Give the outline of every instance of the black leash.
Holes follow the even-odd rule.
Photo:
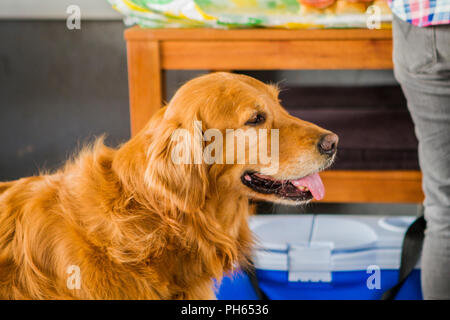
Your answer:
[[[423,216],[419,216],[406,232],[403,240],[401,258],[401,262],[399,272],[399,276],[397,284],[383,294],[381,300],[394,300],[397,294],[404,283],[415,267],[420,258],[424,239],[424,233],[426,226],[426,222]]]
[[[248,265],[245,271],[256,294],[259,300],[270,300],[267,296],[261,289],[259,285],[259,282],[257,278],[256,271],[253,261],[250,260]]]

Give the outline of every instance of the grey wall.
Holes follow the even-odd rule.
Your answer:
[[[0,0],[0,19],[64,19],[68,16],[67,9],[69,6],[76,5],[81,9],[81,13],[82,19],[121,19],[121,14],[114,10],[107,0],[32,0]]]
[[[121,21],[109,22],[89,22],[83,21],[81,30],[68,31],[64,21],[42,21],[38,22],[0,21],[0,180],[7,180],[37,173],[40,168],[52,169],[58,166],[81,144],[103,133],[108,133],[108,143],[117,144],[129,138],[128,93],[126,66],[126,52],[123,37],[123,25]]]

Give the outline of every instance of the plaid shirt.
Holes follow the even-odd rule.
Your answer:
[[[416,26],[423,27],[442,24],[450,24],[450,0],[389,0],[389,4],[393,13],[401,19]]]

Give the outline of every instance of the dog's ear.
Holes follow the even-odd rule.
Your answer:
[[[201,123],[196,121],[191,128],[185,128],[174,120],[163,119],[155,128],[151,130],[150,143],[147,150],[147,167],[145,171],[145,182],[148,188],[160,196],[165,197],[167,202],[172,204],[182,211],[187,212],[195,212],[204,205],[208,186],[209,188],[207,169],[202,157],[203,145],[203,139]]]

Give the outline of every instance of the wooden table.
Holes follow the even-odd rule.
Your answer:
[[[131,130],[133,136],[144,126],[155,111],[161,107],[163,96],[163,70],[185,70],[194,69],[217,70],[339,69],[392,69],[392,39],[391,30],[345,29],[312,30],[254,29],[232,30],[202,29],[143,29],[139,27],[133,27],[124,31],[127,43],[130,103]],[[328,171],[321,174],[327,189],[325,201],[334,202],[421,202],[423,198],[421,187],[421,174],[417,171]]]

